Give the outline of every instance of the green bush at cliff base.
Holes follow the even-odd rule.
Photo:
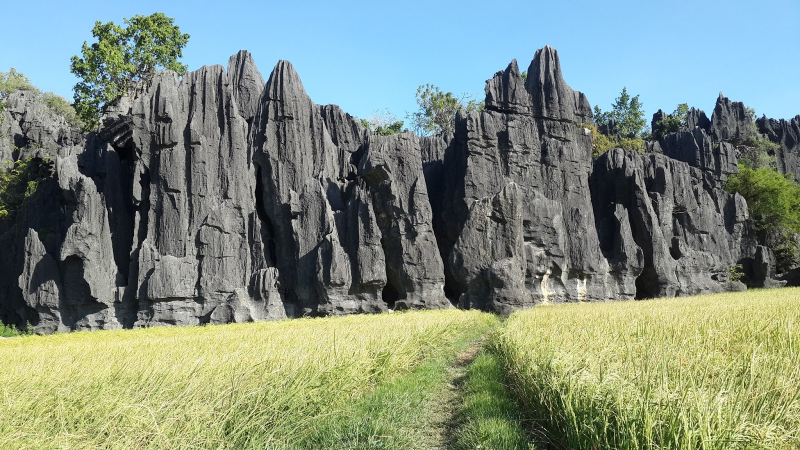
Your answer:
[[[747,202],[750,216],[759,234],[759,240],[773,249],[776,255],[779,271],[787,269],[797,261],[798,253],[795,235],[800,234],[800,186],[789,176],[785,176],[770,168],[764,167],[753,169],[745,163],[739,163],[739,173],[730,176],[724,189],[732,193],[738,192]]]

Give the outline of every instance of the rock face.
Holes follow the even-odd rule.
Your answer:
[[[589,181],[592,170],[591,134],[578,123],[591,122],[591,112],[586,96],[569,88],[562,77],[557,52],[548,46],[537,52],[528,70],[529,75],[524,85],[515,61],[487,82],[487,110],[457,116],[453,149],[445,155],[446,185],[442,193],[444,206],[439,244],[453,249],[449,261],[454,296],[461,296],[462,305],[494,310],[493,301],[484,294],[488,283],[503,284],[502,311],[543,302],[607,300],[633,297],[635,275],[613,272],[601,251],[592,208]],[[495,248],[487,249],[482,241],[491,237]],[[493,265],[497,258],[507,258],[503,268]]]
[[[800,180],[800,114],[789,121],[782,119],[780,120],[770,119],[763,117],[757,120],[756,123],[760,132],[766,135],[769,140],[780,145],[780,148],[776,155],[779,171],[784,174],[789,174],[793,175],[795,180]]]
[[[12,95],[3,113],[0,158],[36,160],[47,172],[12,220],[0,224],[0,321],[23,326],[29,321],[40,332],[237,322],[293,317],[385,311],[396,308],[450,308],[453,304],[501,313],[548,302],[599,301],[744,289],[744,284],[730,280],[731,269],[741,263],[755,286],[774,285],[774,256],[751,237],[744,199],[721,188],[737,165],[735,146],[753,130],[742,104],[720,97],[711,120],[701,111],[691,110],[687,127],[647,146],[655,153],[643,155],[613,149],[593,162],[591,132],[581,125],[593,121],[588,98],[565,84],[556,50],[546,47],[536,52],[524,81],[515,60],[486,83],[486,111],[457,114],[455,135],[422,137],[410,133],[376,136],[338,107],[314,105],[291,64],[280,60],[265,83],[247,51],[232,56],[227,67],[205,67],[181,77],[160,72],[146,91],[108,106],[100,132],[84,135],[23,91]],[[758,126],[783,146],[786,171],[796,170],[791,155],[797,152],[799,117],[790,122],[760,121]]]

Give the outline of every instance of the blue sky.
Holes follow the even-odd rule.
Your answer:
[[[231,0],[176,2],[135,0],[128,2],[91,1],[57,2],[0,0],[5,24],[0,30],[0,72],[13,67],[29,76],[35,85],[70,98],[75,79],[69,72],[69,60],[90,37],[95,20],[122,23],[122,18],[162,11],[191,36],[183,56],[191,71],[207,64],[227,64],[228,57],[241,49],[250,50],[265,80],[279,58],[292,61],[312,99],[319,104],[335,103],[360,118],[387,108],[400,118],[417,108],[414,98],[417,86],[428,82],[455,93],[470,93],[482,99],[485,81],[516,57],[522,70],[528,66],[536,49],[549,44],[559,51],[565,78],[572,88],[585,92],[592,104],[607,110],[623,86],[641,98],[648,116],[660,108],[670,111],[682,101],[705,110],[710,115],[719,92],[773,118],[790,118],[800,113],[800,0],[744,1],[514,1],[490,3],[466,0],[454,2],[422,1],[389,2],[373,1],[276,1],[246,2]]]

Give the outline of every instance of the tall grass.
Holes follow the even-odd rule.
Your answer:
[[[313,430],[315,421],[334,413],[340,406],[409,371],[441,349],[446,349],[468,334],[488,329],[497,319],[485,313],[454,311],[430,311],[424,312],[186,328],[163,328],[127,331],[79,333],[43,337],[29,336],[0,341],[0,448],[284,448],[302,440]]]
[[[497,346],[517,390],[540,429],[547,431],[547,440],[556,447],[637,449],[642,448],[687,449],[800,448],[800,288],[663,300],[542,307],[515,313],[497,336]]]

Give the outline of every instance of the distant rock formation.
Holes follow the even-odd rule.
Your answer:
[[[738,169],[734,144],[747,138],[753,127],[742,106],[721,96],[710,121],[702,111],[691,110],[688,127],[649,145],[655,153],[641,155],[617,149],[592,160],[591,109],[586,96],[565,84],[557,52],[548,46],[536,52],[524,81],[515,60],[486,83],[486,111],[458,113],[453,136],[375,135],[338,107],[313,104],[291,64],[280,60],[265,83],[247,51],[232,56],[227,67],[207,66],[182,77],[160,72],[145,93],[121,99],[107,109],[100,132],[83,135],[21,92],[11,95],[0,129],[0,158],[50,158],[53,175],[40,183],[0,242],[0,321],[20,325],[30,322],[40,332],[239,322],[292,317],[386,311],[395,308],[476,308],[505,314],[542,303],[628,299],[746,289],[743,283],[730,279],[732,267],[742,263],[754,286],[774,285],[774,256],[752,238],[745,199],[723,191],[723,182]],[[782,148],[783,171],[800,174],[798,117],[789,122],[760,119],[757,126]]]

